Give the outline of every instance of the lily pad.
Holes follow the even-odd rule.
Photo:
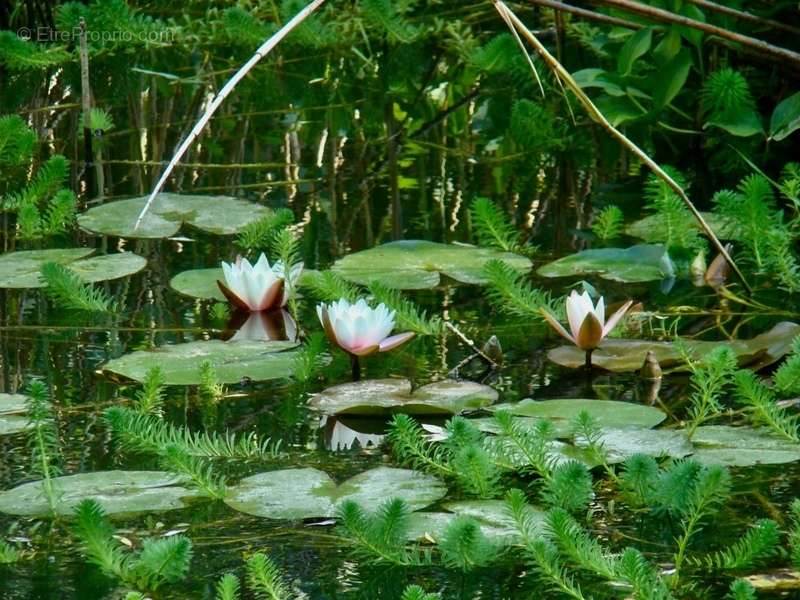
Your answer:
[[[43,265],[50,262],[66,265],[87,283],[91,283],[119,278],[136,273],[146,266],[146,259],[130,252],[102,255],[86,258],[95,251],[90,248],[70,248],[66,249],[52,249],[12,252],[0,256],[0,288],[38,288],[46,286],[39,274]]]
[[[20,394],[16,394],[0,393],[0,435],[6,435],[20,432],[28,428],[29,422],[28,417],[23,414],[27,412],[27,396]]]
[[[414,541],[439,542],[447,526],[460,516],[466,516],[473,517],[478,523],[483,534],[492,541],[503,544],[509,544],[514,542],[518,539],[519,533],[514,521],[508,513],[506,502],[501,500],[469,500],[444,503],[442,507],[446,512],[416,512],[411,515],[407,539]],[[532,524],[535,528],[539,526],[543,527],[545,520],[545,511],[536,507],[531,507]]]
[[[261,473],[244,479],[237,485],[228,489],[225,502],[234,509],[248,514],[275,519],[298,519],[333,516],[339,503],[346,500],[353,500],[369,510],[373,510],[387,499],[402,498],[412,510],[419,510],[437,501],[446,494],[446,486],[434,477],[417,471],[385,467],[379,467],[359,474],[338,485],[325,472],[312,468],[288,469]]]
[[[607,248],[586,250],[564,257],[540,267],[537,272],[542,277],[562,277],[583,276],[595,274],[605,279],[627,283],[655,281],[675,277],[675,268],[665,246],[643,244],[624,249],[618,248]]]
[[[727,344],[737,356],[739,366],[758,370],[779,360],[791,349],[791,342],[800,332],[800,325],[790,322],[781,322],[768,331],[748,340],[737,340],[722,342],[691,340],[683,341],[697,356],[703,356],[720,344]],[[614,372],[631,372],[641,368],[648,351],[652,351],[663,369],[676,370],[688,370],[673,342],[623,339],[605,339],[592,356],[592,361],[595,366]],[[557,364],[571,368],[579,368],[585,363],[585,353],[574,345],[557,347],[548,352],[548,358]]]
[[[161,471],[99,471],[59,477],[53,480],[59,497],[55,509],[58,515],[71,515],[75,507],[84,499],[95,499],[108,514],[131,513],[172,510],[186,507],[184,499],[203,495],[198,490],[184,488],[185,478]],[[0,512],[16,515],[35,516],[49,514],[50,508],[42,490],[41,481],[33,481],[0,493]]]
[[[246,340],[227,342],[216,340],[208,340],[161,346],[150,350],[140,350],[110,361],[104,365],[103,369],[140,382],[144,381],[148,370],[155,366],[161,367],[167,385],[197,385],[201,382],[199,365],[204,361],[210,361],[216,372],[219,382],[229,384],[238,383],[245,377],[258,382],[286,377],[291,373],[291,365],[297,353],[293,350],[298,344],[287,341],[256,341]]]
[[[486,284],[483,270],[485,263],[494,259],[501,259],[520,273],[531,270],[531,261],[524,256],[465,244],[444,244],[422,240],[403,240],[388,243],[346,256],[335,263],[331,269],[348,280],[365,286],[374,280],[396,289],[425,289],[435,287],[441,283],[441,274],[465,284]]]
[[[656,242],[664,240],[653,239],[651,232],[658,232],[657,223],[660,218],[659,215],[651,215],[631,223],[626,227],[625,232],[628,236],[639,238],[648,242]],[[730,223],[724,218],[712,212],[700,212],[704,219],[719,238],[725,240],[735,240],[739,239],[739,235],[734,224]],[[702,232],[702,228],[696,220],[692,220],[692,226]]]
[[[693,453],[694,449],[684,430],[660,429],[656,430],[647,428],[637,427],[608,428],[604,426],[598,440],[605,450],[609,452],[612,462],[617,462],[635,454],[642,454],[655,457],[662,457],[682,458]],[[580,447],[585,446],[585,441],[579,438],[574,441]]]
[[[630,427],[651,428],[662,422],[667,417],[662,411],[655,407],[621,401],[590,399],[567,399],[535,400],[528,398],[516,403],[511,403],[495,405],[490,410],[507,410],[516,415],[527,417],[535,417],[548,419],[559,425],[567,425],[571,422],[583,411],[587,412],[597,423],[600,428],[613,428]]]
[[[498,465],[509,470],[516,470],[530,465],[529,457],[508,437],[501,435],[487,437],[483,443],[488,453]],[[591,469],[599,465],[597,458],[592,452],[558,440],[554,440],[548,443],[547,452],[548,459],[554,466],[570,461],[576,461],[582,463]]]
[[[769,430],[764,428],[738,427],[719,425],[697,427],[693,437],[696,448],[693,458],[704,464],[713,464],[742,467],[769,464],[783,464],[800,460],[800,445],[776,436]]]
[[[399,413],[420,415],[424,414],[453,415],[482,408],[491,404],[497,400],[498,394],[494,389],[488,386],[469,381],[444,380],[425,385],[411,392],[411,383],[405,379],[382,379],[347,383],[334,386],[312,396],[308,404],[313,408],[327,414],[388,415]]]
[[[249,224],[269,214],[270,209],[247,201],[228,196],[186,195],[171,193],[160,193],[156,198],[138,229],[134,229],[136,221],[147,200],[147,195],[108,203],[90,209],[78,217],[78,224],[86,230],[100,234],[134,238],[163,238],[175,235],[183,225],[187,224],[207,232],[223,235],[235,234]]]

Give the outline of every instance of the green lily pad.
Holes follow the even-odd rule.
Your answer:
[[[147,371],[156,365],[162,368],[166,385],[197,385],[201,382],[199,365],[204,361],[210,361],[216,372],[219,382],[228,384],[237,383],[245,377],[258,382],[289,376],[296,352],[292,350],[298,344],[287,341],[256,341],[244,340],[232,342],[224,342],[220,340],[207,340],[168,345],[148,350],[140,350],[110,361],[104,365],[103,369],[140,382],[144,381]]]
[[[187,296],[207,300],[215,300],[223,302],[228,302],[221,292],[217,283],[218,279],[224,282],[224,276],[221,268],[208,268],[184,271],[174,276],[170,282],[170,286],[176,291]],[[306,268],[299,277],[298,285],[302,286],[306,277],[312,276],[316,271]]]
[[[748,340],[737,340],[722,342],[684,340],[685,344],[698,356],[703,356],[720,344],[727,344],[737,356],[739,366],[758,370],[777,361],[790,351],[792,341],[800,332],[800,325],[790,322],[781,322],[768,331]],[[623,339],[605,339],[591,357],[595,366],[614,372],[630,372],[640,369],[648,351],[652,351],[663,369],[676,371],[688,370],[673,342]],[[584,365],[585,353],[573,345],[552,348],[548,353],[548,358],[557,364],[571,368],[578,368]]]
[[[184,499],[202,495],[198,490],[184,488],[185,478],[161,471],[99,471],[59,477],[53,480],[59,497],[55,510],[58,515],[71,515],[75,507],[84,499],[95,499],[107,514],[130,513],[173,510],[185,507]],[[27,516],[49,515],[50,509],[42,490],[41,481],[32,481],[0,493],[0,511],[9,514]]]
[[[500,467],[512,471],[531,465],[529,458],[509,437],[501,435],[487,437],[483,443],[487,452]],[[583,462],[590,470],[600,464],[592,452],[558,440],[554,440],[548,443],[547,452],[548,459],[554,466],[570,461]]]
[[[20,394],[16,394],[0,393],[0,435],[6,435],[20,432],[28,428],[29,424],[28,417],[24,415],[27,411],[27,396]]]
[[[412,510],[419,510],[437,501],[446,494],[446,487],[435,477],[416,471],[385,467],[379,467],[359,474],[338,485],[325,472],[311,468],[287,469],[262,473],[245,478],[237,485],[228,489],[224,502],[237,511],[261,517],[289,520],[333,516],[339,503],[346,500],[352,500],[369,510],[373,510],[388,499],[395,498],[403,499]]]
[[[0,256],[0,288],[40,288],[46,286],[39,275],[43,265],[50,262],[66,265],[80,276],[85,282],[90,283],[120,278],[136,273],[146,266],[146,259],[130,252],[102,255],[86,258],[95,251],[90,248],[70,248],[66,249],[52,249],[11,252]]]
[[[311,407],[326,414],[390,415],[398,413],[419,415],[426,414],[453,415],[482,408],[491,404],[497,400],[498,394],[492,387],[469,381],[444,380],[425,385],[411,392],[411,383],[405,379],[382,379],[347,383],[334,386],[312,396],[308,403]]]
[[[736,427],[719,425],[697,427],[692,439],[696,447],[693,458],[700,463],[742,467],[769,464],[781,464],[800,460],[800,445],[779,437],[766,428]]]
[[[447,526],[460,516],[466,516],[473,517],[478,523],[483,534],[491,540],[501,544],[509,544],[517,541],[519,534],[513,518],[509,515],[506,502],[501,500],[471,500],[444,503],[442,507],[446,512],[416,512],[411,515],[407,537],[411,541],[438,542],[441,538]],[[543,528],[545,520],[545,511],[536,507],[531,507],[532,524]]]
[[[628,236],[639,238],[647,242],[658,242],[663,241],[652,237],[653,232],[659,233],[656,225],[660,219],[659,215],[651,215],[631,223],[626,227],[625,232]],[[725,240],[736,240],[740,238],[735,226],[722,217],[712,212],[700,212],[704,219],[719,238]],[[692,226],[702,232],[702,227],[693,219]]]
[[[634,454],[642,454],[655,457],[665,457],[682,458],[693,453],[694,449],[685,431],[681,430],[660,429],[656,430],[648,428],[636,427],[608,428],[604,426],[598,440],[610,455],[613,462],[621,461]],[[585,446],[585,440],[579,438],[574,441],[580,447]]]
[[[483,272],[485,262],[499,258],[521,273],[531,270],[531,261],[523,256],[465,244],[444,244],[422,240],[402,240],[388,243],[343,257],[333,265],[332,270],[348,280],[365,286],[374,280],[396,289],[425,289],[435,287],[441,283],[441,274],[465,284],[486,284]]]
[[[627,283],[657,281],[675,276],[675,268],[665,247],[661,245],[651,245],[643,244],[624,249],[618,248],[607,248],[586,250],[564,257],[540,267],[536,272],[542,277],[567,277],[591,275],[595,274],[605,279]]]
[[[175,235],[184,224],[212,233],[223,235],[235,234],[249,224],[262,218],[271,212],[266,207],[229,196],[186,195],[170,193],[159,193],[138,229],[134,229],[136,221],[147,200],[147,196],[139,197],[107,203],[90,209],[78,217],[78,224],[86,230],[100,234],[134,238],[165,238]]]
[[[548,419],[559,425],[567,426],[583,411],[587,412],[597,423],[600,428],[613,428],[630,427],[651,428],[662,422],[667,417],[662,411],[655,407],[621,401],[590,399],[567,399],[535,400],[527,398],[516,403],[498,404],[488,410],[507,410],[516,415],[527,417],[535,417]]]

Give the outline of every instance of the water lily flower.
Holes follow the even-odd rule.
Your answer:
[[[362,297],[353,304],[344,299],[328,304],[321,303],[317,307],[317,313],[328,338],[351,356],[353,367],[353,378],[357,380],[361,376],[358,358],[393,349],[408,341],[414,337],[414,332],[407,332],[389,336],[395,325],[395,311],[391,311],[382,303],[375,308],[370,307]]]
[[[248,340],[253,341],[279,341],[283,340],[296,341],[297,337],[297,326],[290,313],[282,309],[268,312],[264,311],[249,313],[245,314],[238,311],[228,323],[228,328],[236,330],[230,341]]]
[[[225,282],[217,281],[219,288],[230,303],[239,309],[252,312],[265,311],[285,306],[289,299],[290,291],[295,288],[295,284],[303,269],[303,265],[299,263],[292,266],[288,273],[288,287],[286,283],[287,274],[281,260],[271,266],[266,256],[262,253],[256,263],[252,265],[246,258],[238,257],[234,263],[230,264],[222,261],[222,266]]]
[[[555,331],[587,353],[587,366],[591,366],[591,353],[612,330],[632,305],[632,301],[628,301],[621,307],[606,321],[605,316],[605,304],[602,296],[595,306],[586,290],[580,295],[574,289],[566,300],[566,310],[570,329],[569,333],[549,311],[542,309],[541,313]]]

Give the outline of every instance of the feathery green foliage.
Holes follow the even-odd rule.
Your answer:
[[[327,350],[326,338],[323,332],[318,331],[311,334],[305,342],[300,348],[292,362],[291,368],[292,378],[298,382],[305,383],[318,376],[326,364]]]
[[[66,181],[69,171],[69,163],[63,155],[53,155],[39,167],[34,176],[22,191],[6,195],[3,205],[4,210],[15,211],[26,205],[39,206],[59,190]]]
[[[704,83],[701,98],[702,106],[707,114],[707,121],[711,122],[728,123],[736,122],[739,114],[748,111],[752,111],[755,107],[755,103],[752,97],[747,79],[740,73],[728,67],[724,67],[710,74]]]
[[[303,281],[303,286],[309,289],[313,297],[322,302],[333,302],[343,298],[351,302],[356,301],[360,295],[359,287],[349,282],[333,271],[327,270],[314,273],[307,273]]]
[[[288,600],[291,596],[288,588],[277,565],[266,555],[262,553],[257,553],[248,558],[246,564],[247,580],[250,588],[257,598],[261,600]]]
[[[244,250],[253,252],[264,251],[273,248],[274,240],[278,232],[283,230],[294,222],[294,215],[290,209],[281,208],[246,226],[238,235],[235,241],[235,245]]]
[[[441,555],[443,563],[449,568],[467,571],[487,566],[496,560],[499,550],[496,544],[487,539],[481,530],[479,523],[474,518],[462,515],[455,518],[445,529],[437,545]]]
[[[47,285],[43,290],[52,301],[69,310],[97,313],[109,313],[115,311],[115,305],[104,290],[91,284],[85,282],[73,271],[64,265],[53,263],[45,263],[41,269],[41,276]]]
[[[240,583],[238,577],[232,573],[227,573],[218,580],[216,587],[216,600],[240,600]]]
[[[651,173],[647,178],[644,188],[644,196],[648,212],[657,216],[652,226],[648,231],[644,241],[662,243],[669,249],[687,250],[694,253],[704,248],[705,244],[695,223],[693,216],[679,195],[655,174]],[[685,190],[687,186],[686,178],[672,167],[665,166],[664,170]]]
[[[439,594],[431,593],[427,593],[420,586],[412,585],[405,588],[401,597],[401,600],[440,600]]]
[[[61,472],[59,465],[61,458],[61,451],[57,428],[50,400],[50,394],[45,384],[38,380],[31,380],[25,390],[27,397],[26,405],[29,426],[27,430],[28,447],[30,452],[31,468],[34,473],[41,477],[42,491],[53,514],[60,495],[56,484],[54,480]]]
[[[793,340],[790,352],[786,359],[775,372],[773,376],[774,386],[778,393],[784,396],[790,396],[800,394],[800,335]]]
[[[410,510],[402,499],[391,499],[381,505],[373,515],[351,500],[341,503],[337,512],[337,518],[340,533],[353,547],[354,554],[365,562],[403,566],[417,566],[431,563],[430,554],[421,552],[419,548],[406,546],[406,535],[409,525]]]
[[[215,403],[222,399],[225,394],[225,388],[219,381],[215,368],[212,362],[208,360],[204,360],[200,364],[199,370],[200,374],[199,394],[204,401],[208,402]]]
[[[374,31],[382,33],[391,43],[407,44],[413,41],[419,33],[416,27],[401,14],[397,11],[397,4],[386,0],[359,0],[358,4],[366,25]]]
[[[129,552],[113,537],[114,529],[104,514],[100,505],[94,499],[85,499],[79,503],[75,510],[74,532],[81,542],[81,552],[91,563],[96,565],[108,576],[118,579],[126,585],[148,591],[154,591],[165,584],[177,582],[186,577],[192,557],[192,545],[190,540],[181,534],[157,539],[148,538],[144,541],[140,552],[136,553]]]
[[[163,415],[163,408],[164,398],[163,391],[165,384],[165,378],[164,373],[160,366],[157,365],[152,367],[146,372],[144,380],[142,384],[142,389],[137,392],[134,407],[137,412],[143,415],[149,415],[160,417]]]
[[[794,567],[800,569],[800,499],[795,498],[790,505],[791,521],[791,528],[788,535],[788,540],[790,551],[790,558]]]
[[[616,561],[599,543],[596,539],[592,536],[565,510],[561,508],[553,508],[548,511],[546,519],[546,534],[556,545],[560,551],[561,555],[567,557],[572,564],[610,582],[617,578]]]
[[[44,68],[61,64],[71,59],[71,55],[63,48],[58,46],[48,46],[23,39],[11,31],[0,31],[0,63],[12,71],[21,71]]]
[[[689,420],[687,427],[687,434],[691,437],[698,426],[714,416],[722,410],[721,399],[729,385],[737,364],[735,354],[728,346],[717,346],[700,361],[695,361],[685,346],[679,345],[679,349],[692,373],[691,378],[692,393],[690,397]]]
[[[396,324],[399,329],[413,331],[421,335],[439,335],[444,329],[444,324],[441,318],[437,316],[430,317],[411,300],[403,296],[401,292],[378,281],[372,281],[369,286],[369,291],[376,302],[385,304],[389,310],[395,311]]]
[[[470,209],[473,229],[478,241],[481,246],[496,248],[508,252],[514,252],[519,246],[519,233],[501,209],[493,202],[487,198],[479,197],[472,202]]]
[[[620,478],[620,486],[627,499],[635,506],[646,506],[652,497],[659,475],[659,466],[655,458],[642,454],[633,454],[624,461],[622,474]]]
[[[755,424],[767,426],[776,434],[792,442],[800,443],[800,420],[797,415],[793,415],[777,404],[777,400],[773,391],[760,381],[757,375],[751,371],[744,369],[735,373],[734,380],[734,394],[737,401],[752,409],[746,416]]]
[[[701,468],[699,464],[692,460],[677,460],[669,463],[660,471],[655,483],[648,503],[653,509],[656,514],[667,514],[673,516],[682,516],[691,510],[691,495],[687,492],[695,487]]]
[[[400,463],[409,465],[414,468],[430,472],[436,475],[454,478],[456,474],[449,464],[446,447],[426,440],[424,432],[421,427],[412,417],[402,414],[396,414],[390,424],[387,441],[395,457]]]
[[[520,150],[529,152],[542,153],[552,152],[563,148],[566,138],[565,133],[560,126],[556,113],[550,106],[524,98],[520,98],[514,101],[511,110],[509,130],[510,136]]]
[[[260,441],[254,431],[240,437],[228,432],[224,436],[210,432],[193,432],[186,428],[173,425],[156,416],[121,407],[109,407],[104,414],[104,418],[111,428],[114,435],[122,444],[123,449],[129,451],[159,454],[167,447],[176,446],[182,449],[185,453],[196,457],[238,459],[273,459],[278,455],[280,443],[273,444],[269,438]]]
[[[11,167],[23,166],[30,161],[37,141],[36,133],[29,128],[23,119],[17,115],[2,115],[0,119],[0,165],[4,166],[4,171],[0,176],[0,182],[6,177],[6,168]]]
[[[21,559],[22,555],[18,550],[3,540],[0,540],[0,565],[5,564],[11,564],[16,562]]]
[[[206,459],[192,455],[181,446],[176,444],[172,444],[165,447],[159,454],[165,468],[173,472],[189,477],[196,486],[212,498],[221,499],[225,497],[226,485],[223,476],[215,472],[212,464]]]
[[[551,309],[552,301],[549,293],[536,288],[527,280],[526,276],[516,271],[506,263],[500,260],[492,260],[485,263],[483,273],[487,280],[485,293],[490,302],[500,311],[519,317],[542,319],[541,308]]]
[[[616,562],[616,571],[618,576],[631,586],[633,597],[637,600],[673,600],[673,596],[661,576],[639,551],[634,548],[628,547],[622,553]]]
[[[585,464],[574,460],[567,460],[556,465],[552,470],[550,477],[544,480],[541,492],[542,500],[549,505],[562,508],[570,512],[579,512],[585,510],[593,497],[593,480],[590,472]]]
[[[708,569],[719,570],[740,570],[747,569],[761,565],[769,558],[779,551],[780,533],[777,523],[770,519],[760,519],[753,524],[748,531],[730,546],[711,555],[700,558],[692,558],[691,562],[698,565],[705,565]]]
[[[729,594],[725,597],[730,600],[756,600],[756,595],[754,587],[747,581],[743,579],[736,579],[731,585]]]
[[[621,236],[624,230],[624,215],[621,209],[615,205],[608,205],[601,210],[596,216],[592,225],[592,231],[598,239],[606,242],[616,239]]]
[[[500,433],[498,437],[490,439],[490,451],[503,463],[512,467],[516,465],[521,465],[518,470],[523,473],[532,473],[544,479],[549,479],[556,462],[549,451],[555,435],[552,423],[546,420],[539,421],[532,427],[527,427],[513,417],[509,411],[500,410],[493,414]]]

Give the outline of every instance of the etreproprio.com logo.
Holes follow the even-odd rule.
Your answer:
[[[102,30],[102,31],[87,29],[85,33],[88,42],[145,42],[168,43],[173,41],[174,34],[173,30],[145,30],[141,31],[119,30]],[[69,30],[63,30],[46,27],[38,27],[34,28],[22,27],[16,31],[18,38],[26,41],[47,42],[59,42],[63,43],[78,42],[81,34],[80,28],[76,27]]]

